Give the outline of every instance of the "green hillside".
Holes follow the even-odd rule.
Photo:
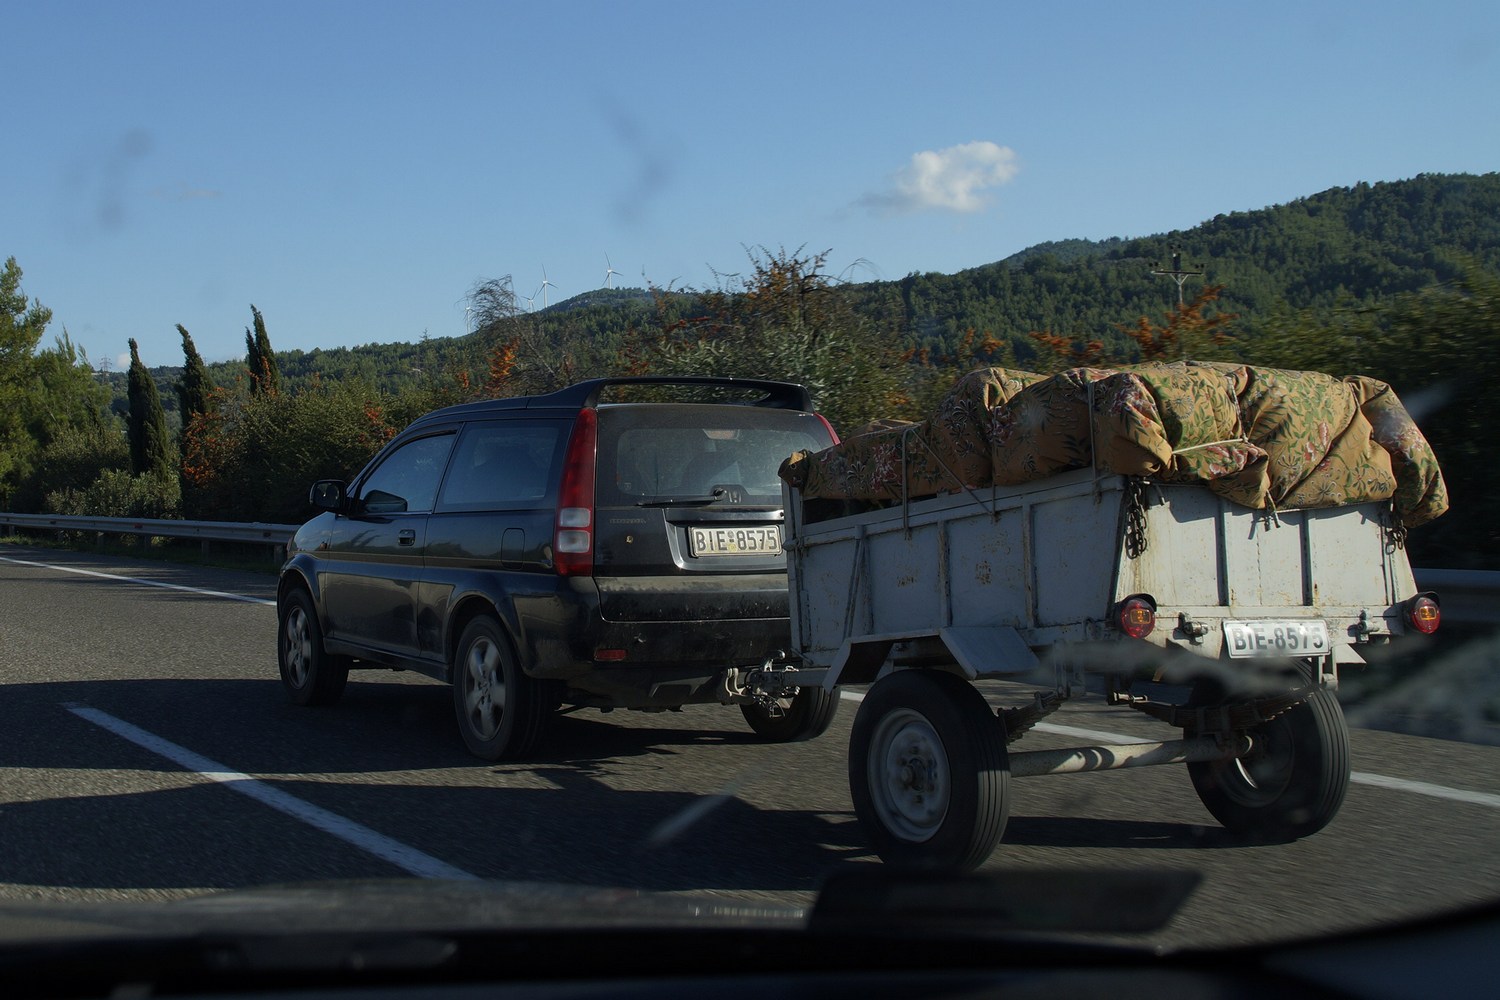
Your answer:
[[[1122,357],[1133,350],[1121,329],[1145,315],[1159,322],[1177,302],[1177,286],[1167,277],[1152,274],[1180,250],[1183,266],[1205,272],[1184,282],[1188,298],[1205,285],[1223,286],[1216,309],[1237,315],[1232,325],[1238,352],[1253,357],[1258,343],[1292,316],[1305,322],[1376,308],[1398,296],[1454,282],[1469,268],[1500,272],[1500,172],[1481,175],[1422,175],[1409,180],[1336,188],[1282,205],[1218,216],[1192,229],[1100,241],[1070,239],[1040,244],[998,261],[951,274],[914,273],[897,280],[842,285],[854,312],[871,328],[909,350],[925,349],[929,358],[962,360],[964,336],[971,330],[1009,344],[1015,364],[1039,362],[1033,331],[1046,331],[1082,341],[1099,339]],[[656,332],[667,324],[706,314],[705,290],[599,289],[520,317],[532,342],[572,353],[580,375],[612,364],[633,333]],[[387,391],[401,391],[440,371],[481,373],[489,350],[510,335],[513,324],[484,327],[469,337],[277,353],[283,377],[294,387],[317,375],[327,379],[362,378]],[[210,367],[217,382],[231,381],[241,366],[224,363]],[[155,369],[165,388],[176,375],[176,367]]]
[[[1336,311],[1372,308],[1396,296],[1456,280],[1467,265],[1500,271],[1500,174],[1481,175],[1421,176],[1411,180],[1334,189],[1284,205],[1220,215],[1192,229],[1136,239],[1113,239],[1097,243],[1075,240],[1036,246],[1002,261],[950,275],[923,274],[861,287],[862,308],[898,329],[907,342],[951,357],[965,330],[972,329],[1010,341],[1022,363],[1035,355],[1029,332],[1040,330],[1123,345],[1119,327],[1143,315],[1158,319],[1177,302],[1177,287],[1170,278],[1152,275],[1180,247],[1184,265],[1195,264],[1206,273],[1187,282],[1187,295],[1203,283],[1224,286],[1218,308],[1239,315],[1233,327],[1247,350],[1287,315],[1308,312],[1331,319]]]

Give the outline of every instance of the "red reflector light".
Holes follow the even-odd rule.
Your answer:
[[[614,648],[599,648],[594,651],[594,660],[600,662],[618,662],[626,659],[626,650]]]
[[[1423,634],[1433,634],[1438,628],[1441,621],[1441,615],[1438,603],[1434,596],[1424,594],[1416,597],[1408,602],[1407,613],[1408,621],[1415,630]]]
[[[1139,639],[1149,636],[1154,629],[1156,617],[1156,611],[1154,603],[1142,597],[1131,597],[1121,603],[1116,610],[1116,626],[1129,637]]]

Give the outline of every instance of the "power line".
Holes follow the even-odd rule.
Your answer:
[[[1173,247],[1171,257],[1171,268],[1158,267],[1152,270],[1151,275],[1165,275],[1173,278],[1176,283],[1179,294],[1179,307],[1184,307],[1184,298],[1183,287],[1186,280],[1189,276],[1201,276],[1205,273],[1202,262],[1195,262],[1188,268],[1183,267],[1179,248]]]

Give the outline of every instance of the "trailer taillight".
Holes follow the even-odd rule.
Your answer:
[[[1409,623],[1418,633],[1431,634],[1437,630],[1441,622],[1441,616],[1439,604],[1434,594],[1427,593],[1418,595],[1407,602],[1406,615]]]
[[[1144,596],[1133,596],[1123,601],[1116,607],[1115,624],[1124,633],[1131,638],[1142,639],[1150,635],[1154,629],[1156,618],[1156,607],[1154,601]]]

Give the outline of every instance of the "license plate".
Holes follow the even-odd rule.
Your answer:
[[[1257,620],[1253,621],[1224,621],[1223,627],[1228,655],[1234,658],[1324,656],[1331,651],[1327,622],[1320,620]]]
[[[693,527],[689,529],[690,552],[692,556],[777,555],[782,553],[781,531],[779,525],[732,527],[727,526],[709,527]]]

